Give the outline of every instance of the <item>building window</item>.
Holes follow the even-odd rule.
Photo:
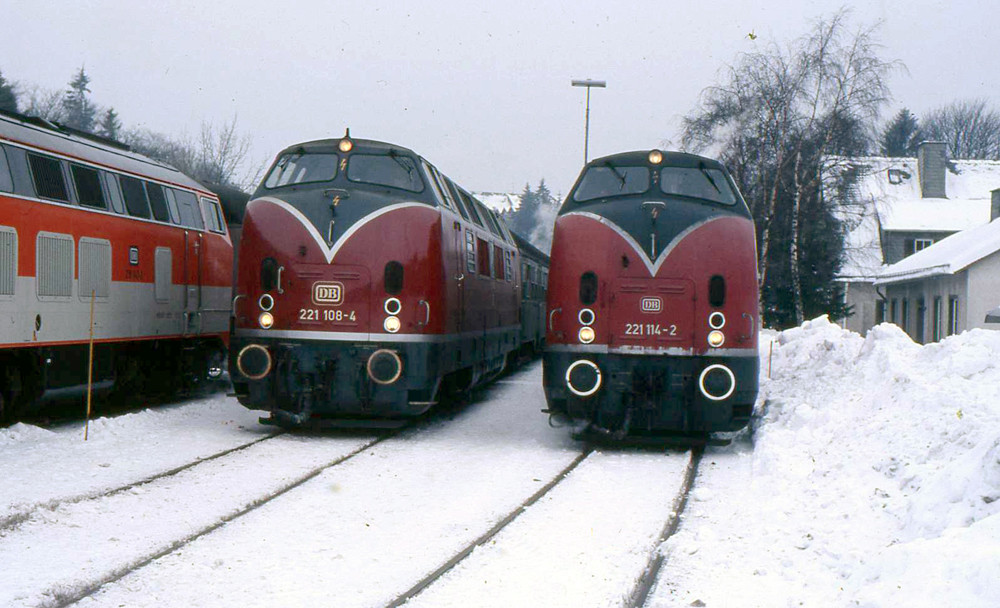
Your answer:
[[[890,322],[898,325],[898,303],[897,299],[893,298],[890,303]]]
[[[947,325],[948,335],[956,335],[959,331],[959,323],[958,319],[959,313],[959,305],[957,296],[950,296],[949,299],[948,326]]]
[[[942,304],[940,296],[936,296],[933,301],[932,324],[932,341],[940,341],[941,337],[941,324]]]
[[[907,298],[904,298],[902,301],[901,318],[901,326],[904,332],[908,334],[909,332],[909,302]]]
[[[875,324],[877,325],[885,322],[886,318],[886,307],[887,305],[885,299],[881,299],[876,302],[875,309]]]

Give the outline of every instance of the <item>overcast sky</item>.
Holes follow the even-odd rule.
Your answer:
[[[983,97],[1000,106],[999,3],[994,0],[872,0],[865,2],[775,0],[766,3],[732,0],[698,2],[591,0],[568,2],[450,0],[446,2],[167,0],[5,0],[0,23],[0,70],[9,81],[62,90],[82,64],[90,77],[93,101],[116,109],[126,126],[141,126],[176,137],[197,135],[204,120],[222,124],[237,116],[239,129],[252,137],[252,155],[259,164],[269,163],[281,148],[300,141],[341,136],[348,126],[355,137],[377,139],[413,148],[466,188],[477,191],[515,191],[544,178],[554,192],[566,194],[583,164],[585,89],[571,87],[571,79],[606,79],[608,88],[592,90],[590,157],[634,149],[677,148],[680,117],[695,108],[701,90],[719,80],[720,70],[744,52],[773,41],[783,44],[803,34],[817,17],[830,15],[842,5],[853,6],[853,26],[882,21],[883,58],[901,60],[909,70],[892,78],[894,101],[887,115],[906,105],[917,114],[957,98]]]

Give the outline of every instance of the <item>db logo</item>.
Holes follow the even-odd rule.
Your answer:
[[[642,312],[651,313],[659,313],[662,309],[662,300],[658,297],[643,297],[640,303],[640,308]]]
[[[318,305],[331,305],[335,306],[341,304],[343,300],[344,290],[343,284],[338,282],[315,282],[312,288],[312,302]]]

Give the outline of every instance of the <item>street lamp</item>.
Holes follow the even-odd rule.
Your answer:
[[[589,79],[583,80],[572,80],[571,83],[573,87],[586,87],[587,91],[586,100],[585,129],[585,165],[588,160],[589,134],[589,123],[590,101],[590,89],[594,87],[601,88],[606,88],[606,81],[602,81]]]

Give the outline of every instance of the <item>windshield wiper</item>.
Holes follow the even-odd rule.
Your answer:
[[[699,169],[716,191],[717,193],[721,194],[721,190],[713,178],[710,174],[704,163],[700,162],[698,166]]]
[[[626,184],[626,179],[625,175],[619,172],[609,161],[605,161],[604,165],[610,169],[618,179],[620,182],[619,191],[623,190]]]
[[[401,158],[395,150],[390,148],[388,155],[391,158],[400,166],[406,170],[408,175],[412,177],[413,166],[409,163],[405,163],[402,156]]]

